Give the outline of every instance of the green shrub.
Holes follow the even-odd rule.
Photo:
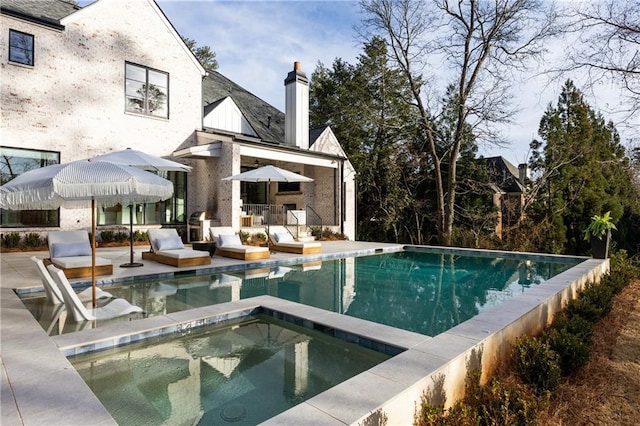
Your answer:
[[[25,235],[25,245],[28,247],[40,247],[42,244],[42,239],[39,233],[29,233]]]
[[[423,397],[419,413],[416,414],[414,424],[418,426],[445,425],[457,426],[486,425],[527,425],[534,424],[537,412],[547,403],[548,398],[538,398],[528,387],[511,377],[502,377],[495,376],[484,386],[479,386],[479,375],[476,371],[468,374],[466,385],[465,398],[455,404],[447,410],[427,404],[425,396]]]
[[[478,382],[468,381],[465,402],[475,409],[474,423],[480,425],[533,425],[540,406],[548,400],[548,398],[538,398],[530,388],[518,382],[511,377],[500,378],[494,375],[486,385],[480,386]]]
[[[564,328],[561,329],[550,329],[545,336],[545,340],[553,351],[559,355],[559,364],[563,375],[569,375],[585,364],[589,360],[590,352],[590,339],[584,339],[577,335],[570,332]]]
[[[311,235],[321,240],[347,240],[348,238],[342,233],[332,231],[330,228],[324,228],[324,230],[320,227],[311,227]]]
[[[252,235],[251,236],[251,240],[254,241],[265,242],[267,239],[267,237],[265,233],[259,232]]]
[[[570,333],[575,335],[584,340],[590,341],[592,334],[594,324],[581,316],[577,315],[568,315],[565,311],[556,316],[552,325],[552,328],[557,330],[564,329]]]
[[[513,371],[524,383],[533,386],[537,395],[542,395],[556,390],[560,384],[561,378],[560,360],[558,354],[551,349],[549,345],[539,339],[530,337],[525,335],[518,339],[512,351],[510,360]]]
[[[629,272],[632,277],[638,277],[639,273],[637,264],[633,260],[628,258],[628,252],[625,250],[618,250],[613,252],[610,256],[610,268],[611,272]]]
[[[115,239],[115,234],[113,231],[107,230],[103,230],[105,231],[101,231],[100,234],[101,241],[106,243],[113,242]]]
[[[457,404],[445,411],[443,406],[433,406],[427,403],[423,400],[420,407],[420,412],[415,415],[414,422],[414,426],[470,426],[478,424],[477,414],[469,405],[462,402]]]
[[[587,284],[586,288],[579,294],[579,297],[592,304],[601,308],[601,317],[603,317],[611,311],[615,294],[612,287],[606,281],[598,284]]]
[[[602,313],[602,308],[595,306],[590,302],[584,299],[574,299],[569,301],[566,309],[567,315],[572,316],[579,316],[583,318],[592,323],[595,323],[601,317]]]
[[[114,236],[114,240],[119,243],[122,243],[129,240],[129,234],[125,232],[119,231],[120,232],[116,232]]]
[[[243,244],[248,242],[250,236],[249,232],[243,231],[242,230],[238,232],[240,239]]]
[[[149,241],[148,234],[145,230],[145,232],[142,232],[138,230],[135,230],[133,236],[133,240],[136,242],[147,242]]]
[[[10,248],[14,248],[19,246],[21,239],[21,237],[19,233],[15,232],[12,232],[4,234],[0,237],[0,243],[3,247]]]
[[[618,295],[634,278],[633,274],[630,273],[630,271],[625,271],[621,272],[612,272],[602,277],[601,284],[606,286],[610,288],[614,295]]]

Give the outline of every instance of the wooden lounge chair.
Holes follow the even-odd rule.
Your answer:
[[[91,255],[91,246],[88,231],[84,230],[78,230],[74,231],[50,231],[47,236],[50,259],[48,260],[57,267],[63,270],[68,278],[74,278],[87,277],[91,276],[91,268],[92,264]],[[111,260],[96,256],[95,260],[96,264],[95,271],[96,276],[101,275],[111,275],[113,272],[113,266]]]
[[[83,321],[104,320],[134,313],[143,313],[143,309],[137,306],[130,304],[126,299],[114,299],[104,306],[92,309],[86,308],[73,290],[63,271],[53,265],[46,266],[54,281],[58,287],[62,295],[67,311],[72,313],[75,321]]]
[[[211,264],[211,258],[209,252],[185,248],[180,237],[175,228],[165,228],[163,229],[149,229],[148,232],[151,248],[151,252],[142,252],[142,258],[146,260],[151,260],[177,267],[185,267]]]
[[[306,242],[296,241],[288,229],[282,226],[271,226],[269,230],[269,236],[271,248],[275,251],[286,252],[300,254],[310,254],[319,253],[322,251],[322,247],[321,243],[313,241],[314,242]]]
[[[64,302],[61,292],[46,267],[44,261],[32,255],[31,260],[35,262],[40,277],[44,288],[47,299],[54,304],[60,304]],[[92,301],[92,288],[90,287],[76,294],[81,302]],[[111,293],[104,291],[99,288],[96,288],[96,299],[105,298],[111,298],[113,297]]]
[[[246,245],[242,244],[240,238],[234,230],[230,227],[211,227],[209,231],[212,239],[216,242],[216,254],[221,256],[244,260],[257,260],[270,258],[270,250],[266,247],[261,247]]]

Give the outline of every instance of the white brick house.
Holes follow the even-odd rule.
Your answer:
[[[302,90],[288,106],[287,116],[235,85],[236,93],[216,99],[221,89],[215,87],[224,77],[217,74],[208,77],[154,0],[99,0],[81,9],[62,0],[2,0],[0,19],[1,143],[0,168],[2,184],[27,169],[52,163],[72,161],[130,147],[185,163],[193,167],[193,171],[185,175],[177,172],[171,178],[175,182],[176,194],[173,199],[158,205],[137,206],[134,224],[142,229],[151,226],[173,226],[186,232],[189,214],[204,209],[223,225],[241,226],[242,205],[248,202],[292,206],[297,210],[308,208],[317,213],[324,225],[355,239],[355,172],[330,129],[310,132],[308,128],[308,88],[295,84],[295,90]],[[90,210],[61,210],[57,212],[2,212],[1,232],[45,232],[50,229],[75,229],[89,227]],[[281,190],[273,183],[270,200],[260,199],[263,188],[249,188],[254,194],[241,193],[242,184],[220,179],[256,164],[272,164],[313,177],[315,182]],[[128,225],[128,215],[118,208],[100,211],[98,225]],[[284,130],[284,121],[289,122],[297,137],[289,137]],[[254,106],[234,95],[246,96],[261,103]],[[268,119],[259,111],[270,111]]]

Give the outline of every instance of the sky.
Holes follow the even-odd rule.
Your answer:
[[[284,80],[296,60],[300,62],[303,71],[310,77],[319,62],[330,69],[336,57],[355,65],[362,50],[355,28],[359,25],[362,17],[357,2],[314,0],[310,1],[244,0],[225,1],[213,0],[155,0],[181,36],[195,40],[198,46],[208,45],[216,54],[220,73],[280,110],[284,111]],[[514,106],[519,110],[513,117],[513,124],[499,128],[510,145],[500,147],[481,145],[478,153],[487,157],[501,155],[516,165],[527,161],[530,155],[529,144],[536,136],[540,120],[549,103],[556,104],[561,88],[561,82],[549,83],[545,77],[537,77],[521,83],[513,93]],[[590,90],[584,93],[590,106],[615,122],[619,117],[605,112],[614,109],[621,97],[619,90],[613,87],[599,87],[596,97]],[[563,55],[564,45],[558,41],[549,59],[550,63]],[[629,138],[622,129],[618,128],[624,138]],[[635,125],[640,127],[637,119]]]

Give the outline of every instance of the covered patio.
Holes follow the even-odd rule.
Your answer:
[[[231,136],[209,131],[198,133],[197,145],[175,151],[173,157],[203,160],[205,166],[197,169],[189,178],[201,180],[199,169],[207,171],[207,189],[188,194],[190,210],[207,212],[213,226],[228,226],[251,233],[263,232],[268,225],[287,226],[296,238],[310,238],[312,228],[328,228],[335,232],[343,233],[351,239],[355,239],[355,216],[346,213],[354,210],[353,202],[355,190],[354,172],[346,157],[289,146],[264,143],[249,137]],[[226,177],[257,169],[270,165],[314,179],[312,182],[269,182],[225,181]]]

